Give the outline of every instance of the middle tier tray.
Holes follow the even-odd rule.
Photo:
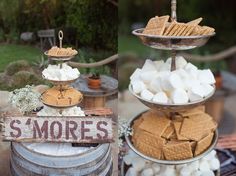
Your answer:
[[[213,96],[215,92],[215,85],[214,87],[214,91],[212,91],[209,95],[198,101],[195,101],[183,104],[169,104],[155,103],[155,102],[143,99],[142,97],[134,93],[132,87],[130,83],[129,88],[129,90],[132,94],[134,96],[141,102],[148,107],[152,109],[160,110],[163,111],[174,112],[185,111],[185,110],[193,108],[199,105],[200,105],[204,104],[207,100]]]
[[[143,43],[143,44],[155,49],[168,50],[187,50],[202,46],[206,44],[210,37],[211,37],[215,35],[215,32],[211,34],[207,35],[187,36],[163,36],[151,35],[143,34],[144,27],[140,29],[137,29],[132,32],[135,35],[140,38]]]
[[[211,145],[202,153],[194,157],[189,159],[179,160],[164,160],[158,159],[151,157],[148,156],[142,153],[135,148],[131,140],[131,136],[125,136],[125,139],[129,147],[137,154],[147,160],[161,164],[170,165],[177,165],[190,163],[198,160],[210,153],[213,150],[217,143],[218,139],[218,132],[217,128],[214,132],[214,136],[212,140]],[[128,122],[128,127],[131,127],[136,119],[138,119],[144,112],[139,114],[133,118]],[[128,128],[127,129],[128,131]]]

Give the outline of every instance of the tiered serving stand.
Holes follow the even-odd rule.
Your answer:
[[[148,35],[142,33],[144,29],[141,29],[137,29],[132,32],[135,35],[140,38],[143,44],[152,48],[156,49],[167,50],[171,51],[171,58],[172,56],[171,65],[171,71],[176,70],[176,50],[187,50],[202,46],[207,43],[210,37],[215,36],[215,32],[209,35],[193,36],[166,36]],[[214,94],[215,90],[209,95],[203,99],[199,101],[191,102],[184,104],[167,104],[155,103],[151,101],[148,101],[137,95],[133,92],[131,84],[129,86],[129,91],[146,106],[152,109],[163,111],[170,113],[170,117],[174,116],[176,112],[186,111],[187,110],[203,104]],[[126,141],[130,148],[136,153],[147,160],[161,164],[170,165],[176,165],[189,163],[200,159],[205,156],[211,151],[213,150],[217,142],[218,136],[218,132],[216,129],[213,140],[211,144],[207,150],[203,153],[197,156],[190,159],[174,161],[156,159],[145,155],[138,151],[133,145],[131,141],[131,136],[126,136]],[[171,0],[171,20],[177,20],[176,11],[176,0]],[[131,127],[133,123],[136,118],[140,117],[141,113],[139,115],[131,119],[128,125]]]
[[[53,86],[59,86],[60,94],[62,98],[63,96],[63,91],[64,91],[70,87],[70,84],[75,82],[79,77],[78,77],[75,79],[63,81],[51,80],[48,79],[43,76],[43,78],[47,80],[53,84],[55,85]],[[75,55],[65,56],[52,56],[48,54],[48,52],[47,50],[44,54],[48,57],[48,59],[55,61],[58,61],[60,65],[60,68],[62,68],[62,64],[69,61],[74,58],[77,53],[73,54]],[[42,93],[41,99],[42,103],[53,108],[61,108],[61,109],[65,108],[69,108],[75,106],[76,106],[81,102],[83,97],[81,95],[81,99],[77,102],[73,104],[67,106],[53,105],[47,103],[42,99],[43,94]],[[58,34],[58,36],[60,43],[60,48],[62,48],[63,32],[60,30]]]

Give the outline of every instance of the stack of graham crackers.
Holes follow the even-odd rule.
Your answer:
[[[163,113],[154,111],[148,111],[135,120],[132,127],[133,131],[132,141],[135,148],[145,155],[158,159],[165,160],[179,160],[188,159],[196,156],[204,152],[211,145],[217,125],[215,121],[209,115],[204,112],[204,108],[195,108],[181,113],[177,113],[171,121],[169,116]]]
[[[150,19],[143,32],[143,34],[153,35],[164,36],[192,36],[205,35],[212,34],[215,30],[214,28],[207,26],[200,26],[199,24],[202,20],[202,18],[199,18],[194,20],[187,23],[180,23],[175,21],[169,22],[169,16],[167,15],[165,16],[161,16],[159,17],[157,16]]]

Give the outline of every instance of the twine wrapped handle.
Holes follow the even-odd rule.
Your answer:
[[[63,33],[61,29],[58,33],[58,37],[60,42],[59,45],[60,48],[62,48],[62,47]]]

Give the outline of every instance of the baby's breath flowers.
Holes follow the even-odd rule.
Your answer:
[[[26,87],[18,89],[16,89],[12,92],[11,93],[9,99],[10,103],[14,106],[18,108],[21,112],[25,114],[37,109],[40,103],[39,99],[40,97],[40,93],[33,91],[33,87],[29,85],[26,85]]]
[[[123,145],[123,141],[125,136],[133,135],[132,134],[132,128],[128,126],[128,124],[127,119],[125,119],[119,118],[118,133],[119,138],[118,143],[119,147],[121,148]]]

